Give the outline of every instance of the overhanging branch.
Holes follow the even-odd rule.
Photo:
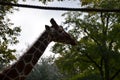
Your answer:
[[[86,57],[92,62],[96,65],[95,66],[99,68],[100,70],[101,67],[96,63],[98,62],[96,62],[86,53],[85,52]]]
[[[110,80],[115,80],[113,79],[117,77],[116,76],[120,73],[120,68],[111,78]]]

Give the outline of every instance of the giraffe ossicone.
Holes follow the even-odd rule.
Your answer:
[[[64,31],[63,27],[58,25],[54,19],[52,18],[50,21],[52,25],[52,26],[45,25],[45,29],[46,29],[42,34],[35,42],[28,50],[28,51],[23,54],[17,62],[12,65],[7,69],[3,70],[2,74],[1,72],[0,75],[0,80],[25,80],[25,79],[29,73],[30,73],[32,69],[35,65],[44,52],[46,48],[51,41],[60,42],[66,44],[76,45],[76,40],[72,37],[66,32]]]

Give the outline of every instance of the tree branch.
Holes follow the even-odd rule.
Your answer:
[[[101,68],[90,56],[86,53],[85,52],[86,57],[92,62],[100,69]]]
[[[111,78],[110,80],[114,80],[114,79],[120,72],[120,68]]]

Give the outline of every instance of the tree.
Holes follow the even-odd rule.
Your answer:
[[[54,57],[49,57],[47,58],[41,58],[39,63],[37,64],[29,75],[26,80],[61,80],[62,76],[63,78],[62,74],[60,74],[59,70],[56,65],[55,66],[53,59],[54,61]]]
[[[11,49],[10,50],[9,45],[13,45],[17,43],[18,43],[17,36],[19,36],[19,32],[22,30],[18,27],[13,27],[13,23],[11,23],[9,17],[8,19],[6,15],[9,13],[14,13],[12,12],[16,9],[11,6],[4,6],[0,5],[0,65],[3,66],[7,64],[11,61],[16,59],[16,58],[13,54],[13,52],[17,51],[15,49]],[[3,0],[3,2],[6,2],[17,3],[18,0]]]
[[[119,64],[120,58],[120,17],[120,13],[112,13],[104,12],[106,13],[99,12],[101,13],[91,12],[83,14],[80,12],[68,12],[62,15],[65,16],[65,22],[63,22],[69,26],[65,27],[67,28],[71,27],[69,31],[78,41],[78,42],[77,46],[64,45],[62,44],[56,43],[52,49],[54,53],[58,53],[61,55],[60,56],[56,61],[56,63],[63,73],[68,75],[68,80],[112,80],[119,80],[120,76],[119,74],[120,72],[120,62]],[[81,0],[82,2],[82,6],[86,7],[97,8],[104,8],[109,9],[120,8],[120,4],[119,6],[120,1],[118,0],[114,1],[110,0],[85,0]]]

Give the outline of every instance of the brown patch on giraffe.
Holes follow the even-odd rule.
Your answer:
[[[20,77],[19,80],[25,80],[25,77]]]
[[[34,53],[34,58],[39,59],[42,54],[41,52],[37,51]]]
[[[19,73],[21,73],[24,69],[25,65],[24,61],[18,61],[17,65],[16,63],[16,68]]]
[[[32,47],[26,52],[29,54],[31,54],[35,52],[37,50],[33,47]]]
[[[19,77],[13,80],[25,80],[25,77],[23,76],[21,77]]]
[[[40,58],[39,53],[35,53],[34,58],[33,56],[32,64],[34,65],[37,63],[39,56]],[[38,56],[37,57],[37,55],[38,55]]]
[[[28,55],[30,54],[26,54],[24,57],[24,62],[27,63],[31,61],[33,57],[33,55],[32,54]]]
[[[41,37],[37,40],[42,41],[46,38],[42,37]],[[46,34],[41,34],[44,35]]]
[[[27,64],[24,70],[24,75],[28,75],[30,71],[31,73],[31,69],[34,67],[30,64]]]
[[[46,40],[43,41],[43,42],[45,46],[47,46],[49,42]]]
[[[33,58],[32,63],[32,65],[35,65],[37,63],[38,59],[37,58]]]
[[[5,77],[4,79],[1,80],[11,80],[8,77]],[[1,78],[0,78],[1,79]]]
[[[34,47],[43,52],[46,48],[46,46],[43,41],[39,41],[41,40],[37,41],[37,42],[34,46]]]
[[[38,42],[34,44],[34,47],[38,48],[41,43],[39,42],[41,41],[36,41]]]
[[[46,46],[42,43],[39,45],[39,49],[43,52],[46,48]]]
[[[14,69],[12,69],[7,73],[8,77],[9,77],[13,79],[17,77],[18,75],[17,71]]]
[[[36,51],[33,56],[34,56],[32,60],[32,65],[35,65],[42,54],[38,51]],[[41,54],[41,55],[40,56],[40,54]]]

